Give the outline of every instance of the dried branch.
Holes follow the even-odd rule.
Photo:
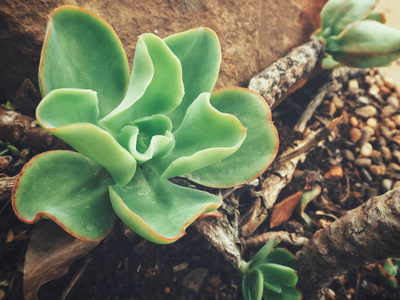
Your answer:
[[[17,176],[12,176],[14,177],[1,177],[0,180],[0,202],[10,199],[11,195],[11,193],[15,180]]]
[[[317,232],[311,239],[309,243],[298,255],[299,287],[303,290],[305,299],[320,299],[324,293],[326,288],[332,280],[346,270],[388,258],[400,256],[400,187],[383,195],[372,198],[357,208],[349,211],[343,216],[324,229]]]
[[[321,41],[315,39],[301,46],[295,48],[284,57],[278,60],[263,71],[251,79],[249,85],[249,89],[253,90],[261,94],[271,108],[276,106],[290,94],[305,84],[309,75],[316,67],[324,51],[324,47]]]
[[[289,244],[293,246],[303,246],[307,244],[309,240],[305,237],[299,236],[294,233],[290,233],[285,231],[272,231],[270,232],[266,232],[254,237],[249,238],[245,240],[241,240],[243,246],[247,248],[254,248],[259,247],[265,244],[269,241],[273,239],[280,239],[284,243]]]
[[[68,145],[59,139],[44,130],[36,123],[35,119],[25,116],[13,111],[6,110],[0,106],[0,139],[11,143],[17,146],[26,147],[30,147],[40,151],[43,151],[57,149],[71,149]]]

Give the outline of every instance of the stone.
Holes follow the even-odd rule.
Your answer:
[[[384,146],[382,146],[381,151],[384,158],[388,161],[390,161],[392,159],[392,155],[390,149],[388,147]]]
[[[396,109],[399,107],[399,100],[397,96],[393,95],[392,95],[387,98],[387,103],[392,106]]]
[[[353,116],[350,117],[350,122],[351,126],[356,127],[358,126],[359,122],[357,118]]]
[[[379,176],[385,175],[386,171],[386,166],[383,164],[379,164],[381,165],[371,165],[369,168],[370,172],[374,175]]]
[[[348,161],[354,161],[355,159],[355,157],[352,151],[348,149],[344,149],[343,151],[342,149],[342,156]]]
[[[201,26],[211,27],[218,35],[221,45],[223,58],[217,88],[229,86],[245,85],[255,75],[288,52],[293,47],[309,41],[310,36],[320,25],[319,13],[327,0],[293,0],[278,2],[271,0],[260,1],[256,0],[243,1],[185,0],[166,1],[162,0],[149,1],[111,0],[49,0],[43,1],[23,0],[1,0],[0,5],[0,47],[2,51],[2,59],[0,59],[0,99],[12,98],[24,79],[29,78],[37,87],[37,76],[39,59],[47,22],[46,15],[59,6],[66,4],[80,6],[99,15],[113,27],[122,41],[131,66],[138,35],[149,32],[156,33],[162,38],[175,33]]]
[[[399,128],[400,126],[400,114],[398,114],[392,117],[393,122],[394,121]]]
[[[369,104],[369,98],[365,96],[361,96],[357,98],[357,102],[364,104]]]
[[[348,86],[349,93],[354,95],[355,94],[359,92],[359,84],[357,79],[353,79],[349,81]]]
[[[368,167],[370,166],[372,162],[370,158],[357,158],[355,161],[355,165],[359,167]]]
[[[369,118],[374,116],[377,114],[377,110],[374,106],[370,105],[367,105],[356,109],[354,113],[360,117],[365,118]]]
[[[350,129],[349,134],[350,139],[354,142],[356,142],[360,140],[362,136],[362,134],[361,130],[355,127],[354,127]]]
[[[376,97],[379,96],[380,90],[379,86],[374,84],[375,85],[371,85],[368,91],[369,95]]]
[[[396,108],[389,104],[387,105],[385,105],[382,109],[382,115],[386,117],[390,117],[392,115],[396,112]]]
[[[386,192],[392,189],[393,181],[393,180],[386,178],[384,180],[383,178],[381,185],[384,191],[385,192]]]
[[[365,157],[369,157],[372,153],[373,149],[372,145],[370,143],[367,143],[363,144],[360,150],[360,154]]]
[[[377,128],[378,124],[378,122],[376,118],[369,118],[366,122],[367,125],[373,128]]]

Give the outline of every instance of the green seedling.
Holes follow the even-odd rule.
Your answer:
[[[273,248],[281,241],[277,240],[271,240],[258,251],[251,261],[243,263],[238,269],[243,273],[242,286],[243,296],[245,300],[259,300],[263,299],[268,300],[296,300],[301,299],[302,295],[295,287],[299,278],[295,270],[296,266],[296,262],[294,256],[285,249],[279,248]]]
[[[117,35],[105,21],[87,10],[71,6],[63,6],[51,12],[40,62],[39,83],[43,98],[36,111],[37,122],[47,131],[64,140],[77,151],[51,151],[36,156],[24,167],[15,184],[12,199],[13,207],[18,217],[26,223],[33,223],[42,218],[52,219],[73,236],[87,240],[101,240],[112,230],[115,214],[128,226],[144,238],[157,243],[172,243],[185,234],[185,228],[201,216],[218,215],[216,210],[222,203],[221,197],[210,193],[174,184],[167,179],[177,176],[183,176],[201,185],[218,188],[226,188],[250,182],[266,170],[276,155],[278,147],[278,139],[269,108],[258,94],[242,88],[228,88],[212,93],[219,71],[221,60],[221,48],[216,34],[209,28],[197,28],[162,39],[153,34],[143,34],[138,38],[131,74],[125,52]]]
[[[329,0],[322,10],[321,15],[322,27],[314,36],[322,40],[326,48],[326,56],[322,64],[325,68],[334,68],[343,65],[361,68],[382,66],[386,66],[400,56],[400,31],[383,24],[385,22],[385,18],[383,14],[373,11],[378,1],[379,0]]]
[[[400,259],[396,258],[390,258],[376,264],[376,268],[380,281],[386,286],[392,288],[397,288],[398,286],[398,281],[397,277],[398,273],[398,270],[400,266]]]
[[[0,156],[7,155],[7,154],[12,156],[15,157],[19,156],[20,152],[17,148],[10,143],[8,142],[4,142],[0,140]]]

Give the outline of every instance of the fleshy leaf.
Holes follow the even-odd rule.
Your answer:
[[[218,76],[221,62],[221,50],[217,35],[210,28],[197,28],[172,35],[164,39],[164,41],[181,62],[183,75],[183,81],[185,90],[185,94],[181,104],[175,110],[168,114],[172,121],[174,130],[179,127],[185,115],[187,109],[196,98],[203,92],[211,92],[213,89]]]
[[[266,282],[272,282],[279,283],[280,285],[292,287],[296,286],[298,279],[296,271],[292,268],[272,263],[266,263],[260,265],[257,267],[262,273]]]
[[[321,66],[325,69],[333,69],[338,68],[343,66],[330,55],[326,53],[326,55],[323,59],[321,63]]]
[[[372,11],[368,16],[363,19],[366,20],[372,20],[380,23],[385,24],[387,20],[384,14],[380,12]]]
[[[222,202],[220,197],[205,192],[176,185],[166,180],[162,179],[149,168],[140,166],[132,180],[129,184],[123,187],[113,186],[110,187],[110,197],[112,205],[116,213],[127,226],[146,239],[153,242],[161,244],[166,244],[174,242],[185,234],[185,229],[201,215],[214,210],[218,208]]]
[[[254,268],[259,264],[263,262],[268,256],[273,248],[275,244],[275,240],[273,239],[269,241],[256,253],[256,254],[250,262],[248,266],[249,269],[253,269]],[[280,241],[278,238],[277,243],[281,242]]]
[[[237,117],[247,130],[246,139],[238,150],[232,155],[225,159],[207,167],[189,174],[190,179],[200,184],[213,187],[227,187],[244,183],[249,182],[265,171],[277,154],[279,141],[277,132],[271,120],[271,112],[264,99],[259,95],[249,90],[240,88],[229,88],[216,92],[211,95],[211,105],[221,112],[231,114]]]
[[[282,288],[282,292],[280,293],[275,293],[270,290],[266,289],[264,289],[263,295],[263,299],[266,300],[301,300],[302,298],[302,294],[296,288],[292,287],[287,287],[283,286]]]
[[[246,130],[235,116],[219,112],[210,103],[210,94],[204,92],[194,101],[188,109],[182,124],[174,134],[176,144],[171,154],[161,160],[154,161],[154,165],[157,164],[166,171],[162,172],[162,178],[169,178],[197,170],[225,158],[233,153],[239,148],[246,136]]]
[[[282,248],[276,248],[271,251],[268,256],[264,261],[266,263],[274,263],[296,269],[297,265],[296,259],[295,259],[294,255],[287,250]]]
[[[350,24],[361,20],[369,14],[373,10],[376,5],[378,1],[376,0],[329,0],[324,7],[321,12],[322,28],[322,33],[324,37],[334,36],[338,35]]]
[[[243,275],[242,283],[242,287],[243,297],[246,300],[260,300],[262,299],[263,291],[263,276],[261,272],[259,270],[255,269]]]
[[[36,114],[38,123],[49,132],[62,139],[79,152],[94,160],[108,170],[115,181],[119,184],[123,185],[129,182],[134,174],[136,166],[136,161],[114,138],[110,133],[96,126],[98,110],[96,93],[90,90],[68,89],[59,89],[51,92],[40,102]]]
[[[129,65],[122,44],[113,29],[101,18],[84,9],[72,6],[61,6],[50,13],[46,35],[42,51],[39,69],[39,80],[41,91],[43,97],[53,90],[63,88],[71,88],[90,89],[98,92],[100,113],[100,117],[106,115],[120,103],[124,96],[128,85],[129,75]]]
[[[341,34],[337,37],[332,37],[328,39],[326,49],[332,56],[336,60],[343,64],[348,66],[361,68],[381,66],[387,65],[400,56],[400,31],[377,22],[368,20],[359,22],[348,28]]]
[[[125,125],[129,125],[131,121],[152,115],[169,112],[174,109],[181,103],[184,93],[184,88],[182,78],[182,70],[180,61],[168,47],[163,40],[152,34],[143,34],[139,38],[132,71],[130,83],[127,94],[121,104],[112,112],[101,121],[102,125],[116,135]]]
[[[24,223],[33,223],[43,218],[48,218],[54,221],[70,234],[78,238],[89,240],[99,240],[104,238],[113,227],[115,215],[110,204],[108,193],[108,186],[113,182],[107,171],[98,164],[79,153],[68,151],[50,151],[36,156],[25,166],[18,177],[13,191],[12,202],[15,213]]]

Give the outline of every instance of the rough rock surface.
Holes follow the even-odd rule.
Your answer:
[[[0,103],[12,97],[25,78],[31,79],[37,85],[37,71],[41,47],[44,37],[46,25],[46,15],[53,9],[64,4],[81,6],[98,14],[112,25],[124,44],[130,62],[132,62],[137,36],[146,32],[153,32],[162,37],[199,26],[207,26],[216,31],[220,39],[223,55],[220,78],[216,86],[245,85],[251,77],[285,54],[292,47],[307,41],[312,32],[319,26],[319,13],[326,0],[294,0],[277,2],[276,0],[250,0],[246,1],[222,0],[158,0],[148,1],[110,0],[99,1],[93,0],[1,0],[0,8]]]

